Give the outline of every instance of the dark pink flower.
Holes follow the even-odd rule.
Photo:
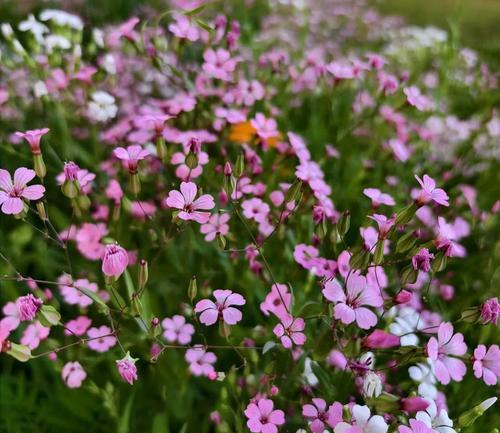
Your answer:
[[[176,190],[171,190],[165,202],[168,207],[179,209],[178,217],[183,220],[189,221],[192,220],[202,224],[207,223],[210,217],[210,212],[204,212],[202,211],[212,209],[215,205],[212,195],[205,194],[196,199],[195,198],[197,194],[197,186],[192,182],[182,182],[180,188],[180,192]]]
[[[138,379],[137,373],[137,369],[135,365],[137,359],[132,358],[128,351],[124,358],[116,361],[117,368],[120,375],[123,380],[131,385]]]
[[[23,167],[16,169],[14,175],[14,180],[13,182],[8,170],[0,169],[0,204],[3,213],[16,215],[22,212],[24,208],[24,204],[23,199],[30,200],[38,200],[44,195],[45,187],[41,185],[35,185],[27,186],[27,183],[31,181],[36,175],[35,171]]]
[[[323,433],[325,430],[325,424],[332,428],[334,428],[337,424],[343,420],[343,407],[340,403],[336,402],[328,407],[324,399],[318,398],[313,398],[312,400],[313,404],[307,404],[302,407],[302,415],[310,421],[309,427],[313,433]]]
[[[29,294],[18,298],[16,303],[19,311],[19,321],[30,321],[34,319],[37,313],[41,307],[43,303],[41,299],[37,298],[33,294]]]
[[[416,200],[419,205],[423,205],[433,201],[438,204],[445,206],[449,206],[448,200],[449,198],[445,191],[440,188],[436,188],[436,184],[434,180],[429,176],[425,174],[422,179],[416,175],[415,176],[422,188]]]
[[[200,314],[199,318],[200,322],[208,326],[212,325],[219,320],[223,320],[227,325],[234,325],[242,319],[242,313],[231,305],[241,306],[245,304],[246,302],[242,295],[234,293],[230,290],[216,290],[212,293],[216,300],[216,302],[206,299],[197,302],[194,311]]]
[[[363,339],[363,346],[369,349],[384,349],[388,348],[397,347],[401,344],[400,337],[389,333],[380,329],[376,329],[369,335]]]
[[[412,257],[412,265],[415,270],[420,270],[424,272],[428,272],[431,268],[431,262],[434,256],[427,248],[421,248],[416,255]]]
[[[306,340],[306,337],[303,331],[305,327],[305,323],[304,319],[299,317],[295,318],[289,314],[288,314],[280,318],[281,322],[273,328],[273,332],[280,340],[284,348],[291,349],[294,344],[298,346],[303,346]]]
[[[124,272],[127,267],[129,262],[129,258],[126,250],[117,244],[109,244],[111,245],[106,245],[104,255],[102,261],[102,271],[106,276],[113,277],[118,277]]]
[[[34,155],[40,155],[41,151],[40,145],[41,137],[49,132],[49,128],[30,130],[23,132],[19,132],[19,131],[15,133],[16,136],[24,138],[29,144]]]
[[[250,403],[244,411],[245,415],[248,419],[247,422],[247,426],[252,433],[277,433],[278,429],[277,426],[285,424],[284,412],[281,410],[273,410],[274,406],[272,400],[261,398],[255,403]]]

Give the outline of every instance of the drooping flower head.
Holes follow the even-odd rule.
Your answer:
[[[131,357],[129,352],[127,352],[124,358],[116,361],[117,368],[120,375],[123,380],[131,385],[138,379],[137,373],[137,369],[135,365],[137,359]]]
[[[8,214],[16,215],[22,212],[24,208],[24,204],[23,199],[28,200],[38,200],[43,197],[46,188],[42,185],[33,185],[27,186],[27,183],[31,181],[36,175],[35,171],[22,167],[17,169],[14,174],[14,178],[13,182],[8,170],[0,169],[0,204],[3,213]]]

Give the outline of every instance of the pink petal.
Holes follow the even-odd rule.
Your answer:
[[[113,152],[116,157],[122,160],[128,160],[130,159],[128,151],[124,148],[123,147],[119,147],[115,149],[114,150]]]
[[[242,318],[242,314],[238,309],[231,307],[227,308],[225,308],[222,313],[223,315],[224,321],[229,325],[233,325],[240,321]]]
[[[259,418],[260,416],[260,411],[257,405],[253,403],[250,403],[247,407],[244,412],[246,417],[251,418]]]
[[[29,200],[37,200],[43,197],[45,191],[45,187],[41,185],[33,185],[25,187],[25,188],[21,196]]]
[[[194,209],[198,209],[207,210],[213,209],[215,206],[214,200],[212,196],[208,194],[204,194],[194,201],[193,205]]]
[[[349,324],[355,321],[355,314],[352,308],[343,303],[340,303],[335,306],[334,311],[334,315],[337,320],[341,320],[343,324]]]
[[[317,408],[313,405],[309,404],[307,404],[303,406],[302,411],[302,415],[306,417],[315,418],[318,416],[318,412]]]
[[[196,196],[197,192],[197,186],[192,182],[182,182],[180,188],[182,194],[184,198],[185,204],[192,204]]]
[[[206,299],[198,301],[195,307],[194,311],[197,313],[201,312],[208,309],[217,309],[217,308],[214,302],[210,300]]]
[[[259,400],[258,405],[260,411],[262,415],[267,416],[273,411],[273,401],[268,399],[263,398]]]
[[[200,322],[208,326],[212,325],[217,322],[218,316],[218,311],[214,309],[207,309],[200,314],[199,318]]]
[[[21,213],[24,207],[23,202],[20,198],[14,197],[10,197],[5,201],[3,202],[2,207],[2,211],[6,214],[13,214],[15,215]]]
[[[172,208],[183,209],[185,203],[183,195],[178,191],[176,190],[171,190],[166,200],[167,207],[168,206]]]
[[[33,170],[22,167],[20,167],[15,171],[14,176],[14,185],[20,187],[24,186],[33,179],[36,175],[35,171]]]
[[[376,315],[370,310],[366,308],[363,307],[355,309],[356,321],[359,327],[363,329],[368,329],[376,325],[378,320]]]
[[[0,189],[4,190],[5,191],[9,191],[11,190],[13,186],[11,177],[10,173],[6,170],[4,169],[0,169]]]

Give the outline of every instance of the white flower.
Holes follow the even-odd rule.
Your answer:
[[[421,396],[426,398],[435,399],[437,395],[437,389],[435,385],[436,381],[435,376],[433,372],[433,366],[432,361],[428,359],[426,363],[419,363],[414,366],[411,366],[408,371],[410,376],[414,381],[419,382],[418,392]]]
[[[370,371],[364,376],[363,387],[363,392],[366,397],[371,398],[377,398],[382,392],[383,387],[382,386],[382,382],[378,374]]]
[[[44,39],[43,35],[49,32],[49,29],[45,25],[35,19],[34,15],[30,14],[27,20],[21,21],[18,26],[19,30],[24,32],[28,31],[32,33],[38,43],[42,43]]]
[[[100,122],[104,122],[115,117],[117,113],[117,107],[115,104],[115,98],[107,92],[101,91],[97,91],[92,94],[92,100],[88,106],[88,113],[89,117],[96,121]]]
[[[312,362],[313,362],[308,356],[305,360],[304,367],[304,371],[303,375],[306,381],[310,386],[314,387],[318,385],[319,381],[315,374],[313,373],[312,366]]]
[[[425,328],[426,324],[417,311],[410,307],[404,307],[400,309],[398,314],[393,323],[390,324],[389,329],[391,333],[401,337],[401,346],[417,346],[419,341],[418,336],[413,332]]]
[[[366,368],[371,369],[373,369],[375,364],[375,355],[371,352],[365,352],[364,354],[360,356],[358,360],[360,364],[364,364]]]
[[[366,406],[355,405],[352,410],[352,414],[353,424],[344,422],[338,423],[334,429],[334,433],[344,433],[351,428],[354,423],[358,427],[365,433],[386,433],[388,430],[388,426],[381,415],[375,415],[370,417],[371,413],[369,408]]]
[[[44,82],[42,81],[38,81],[34,84],[33,89],[34,93],[36,98],[39,98],[48,94],[48,90]]]
[[[71,48],[71,42],[66,38],[60,35],[50,34],[52,35],[47,36],[45,39],[44,43],[48,53],[52,53],[55,48],[58,48],[64,50]]]
[[[94,28],[92,31],[92,38],[94,42],[99,48],[103,48],[104,46],[104,33],[101,29],[97,28]]]
[[[457,433],[453,428],[453,421],[450,419],[445,409],[441,409],[438,414],[437,409],[435,402],[429,399],[429,405],[425,411],[418,411],[415,418],[423,422],[429,427],[433,429],[438,433]]]
[[[67,26],[76,30],[83,30],[83,23],[80,17],[66,12],[61,10],[51,9],[47,9],[42,11],[40,15],[40,21],[52,21],[61,26]]]
[[[106,54],[103,59],[102,66],[105,71],[109,74],[111,75],[115,75],[116,73],[116,63],[113,55],[111,54]]]

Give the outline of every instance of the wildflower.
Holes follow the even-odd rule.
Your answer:
[[[117,244],[109,244],[111,245],[106,245],[104,255],[102,259],[102,271],[106,276],[111,277],[118,277],[124,272],[127,267],[129,262],[129,258],[126,250]]]
[[[22,335],[21,340],[21,344],[27,346],[30,350],[34,350],[39,346],[41,341],[46,339],[50,333],[50,328],[42,325],[39,321],[35,321],[35,322],[27,326]]]
[[[208,376],[216,371],[212,365],[216,362],[217,358],[215,354],[211,352],[207,352],[201,345],[197,345],[192,348],[188,349],[185,354],[185,359],[189,364],[189,370],[193,375],[198,376]]]
[[[343,409],[341,404],[337,402],[334,403],[327,408],[325,400],[318,398],[313,398],[312,400],[313,404],[307,404],[302,407],[302,415],[310,421],[309,427],[313,433],[323,433],[325,430],[325,424],[332,428],[337,424],[342,421],[342,411]]]
[[[283,317],[287,315],[290,308],[292,296],[288,291],[288,286],[284,284],[273,284],[270,291],[267,295],[265,299],[260,305],[260,309],[264,314],[269,315],[269,313],[272,313],[281,319]]]
[[[110,48],[114,48],[117,47],[121,38],[124,38],[132,42],[134,42],[138,40],[140,36],[134,29],[139,22],[139,18],[135,17],[131,17],[130,19],[123,23],[111,32],[108,37],[107,43]]]
[[[205,235],[205,241],[213,241],[218,233],[223,236],[227,235],[229,231],[229,226],[227,223],[231,216],[227,213],[216,213],[210,217],[209,221],[205,224],[201,225],[200,232]]]
[[[438,204],[448,207],[449,205],[448,201],[449,197],[444,190],[440,188],[436,188],[436,183],[431,177],[424,173],[423,180],[415,174],[415,177],[422,188],[417,197],[416,201],[419,206],[429,203],[433,201]]]
[[[115,361],[117,368],[120,375],[123,380],[131,385],[138,379],[137,373],[137,369],[135,365],[137,359],[131,357],[128,351],[123,359]]]
[[[186,323],[185,317],[180,315],[175,315],[170,318],[165,318],[162,322],[162,326],[164,330],[163,334],[163,338],[169,342],[172,343],[178,342],[179,344],[184,345],[189,344],[193,335],[195,330],[192,324]]]
[[[382,381],[380,377],[376,372],[368,371],[363,378],[363,393],[366,397],[371,398],[376,398],[380,396],[382,392],[383,388]]]
[[[13,182],[8,170],[0,169],[0,200],[1,208],[3,213],[16,215],[21,213],[24,208],[24,204],[23,199],[28,200],[38,200],[44,195],[45,187],[41,185],[33,185],[27,186],[27,183],[31,181],[36,175],[35,171],[23,167],[21,167],[15,170]]]
[[[431,102],[426,96],[422,95],[419,89],[415,86],[411,86],[409,87],[404,87],[403,91],[407,98],[407,102],[411,105],[415,107],[420,111],[425,111],[431,108]]]
[[[115,103],[115,98],[107,92],[101,91],[95,91],[91,96],[91,100],[88,105],[88,114],[90,118],[98,122],[105,122],[115,117],[118,111],[118,109]]]
[[[242,319],[242,313],[231,305],[241,306],[245,304],[246,302],[242,295],[234,293],[230,290],[216,290],[212,293],[216,300],[216,302],[206,299],[197,302],[194,311],[197,313],[201,313],[199,317],[200,322],[208,326],[212,325],[219,320],[223,320],[227,325],[234,325]]]
[[[340,422],[334,429],[334,433],[387,433],[388,427],[382,416],[378,415],[370,416],[371,414],[370,409],[366,406],[354,405],[351,410],[352,414],[352,419],[353,425],[345,422]]]
[[[438,338],[432,337],[427,344],[427,350],[428,356],[434,363],[434,372],[437,378],[442,384],[447,385],[452,380],[461,381],[466,372],[466,367],[463,361],[452,356],[463,356],[467,349],[463,336],[460,332],[453,335],[453,327],[451,323],[445,322],[440,325],[438,331]]]
[[[355,321],[360,328],[365,329],[369,329],[377,323],[377,317],[374,313],[364,306],[381,307],[383,303],[383,299],[375,288],[369,287],[365,277],[357,274],[351,274],[346,282],[346,290],[344,290],[336,279],[327,281],[322,292],[326,299],[336,304],[334,308],[334,314],[335,318],[345,324],[349,324]]]
[[[20,322],[18,303],[17,301],[15,302],[8,302],[3,306],[2,311],[5,317],[0,320],[0,326],[5,329],[9,331],[13,331],[19,326]]]
[[[137,173],[138,165],[138,161],[146,158],[150,153],[148,150],[144,149],[139,145],[131,145],[126,148],[120,147],[116,148],[113,153],[118,158],[124,162],[128,169],[131,174]]]
[[[237,60],[231,58],[230,52],[222,48],[218,48],[217,50],[208,49],[203,53],[204,62],[202,66],[203,70],[210,76],[217,79],[225,81],[232,81],[232,76],[237,64]]]
[[[374,188],[365,188],[363,191],[364,195],[371,199],[373,208],[376,208],[383,204],[390,206],[394,206],[395,202],[393,198],[389,194],[383,193],[378,189]]]
[[[280,323],[274,327],[273,332],[280,340],[284,348],[288,349],[292,348],[293,344],[300,346],[304,345],[306,338],[305,334],[302,332],[305,327],[305,323],[304,319],[299,317],[295,318],[289,314],[288,314],[283,317],[280,317],[281,323]]]
[[[241,205],[243,210],[243,215],[248,219],[252,219],[259,223],[265,222],[270,211],[270,208],[268,204],[264,202],[259,198],[253,198],[248,200],[243,201]]]
[[[373,220],[377,223],[379,230],[379,239],[385,239],[394,225],[396,220],[396,214],[394,214],[389,218],[383,215],[375,214],[368,217]]]
[[[395,347],[399,346],[401,343],[400,337],[379,329],[376,329],[369,335],[363,339],[363,346],[369,349],[383,349]]]
[[[421,248],[415,256],[412,257],[412,265],[415,270],[420,270],[424,272],[429,272],[431,268],[431,261],[435,256],[426,248]]]
[[[172,33],[177,37],[183,39],[187,39],[192,42],[197,41],[200,37],[200,33],[198,27],[195,25],[193,25],[188,17],[182,14],[175,15],[175,23],[171,23],[168,28],[171,33]]]
[[[491,323],[497,325],[498,318],[500,314],[500,304],[497,297],[493,297],[484,302],[481,307],[480,314],[480,318],[483,324]]]
[[[19,321],[30,321],[34,319],[37,313],[40,309],[43,303],[41,299],[37,298],[31,294],[19,297],[16,303],[19,311]]]
[[[474,374],[476,378],[483,378],[483,381],[488,385],[495,386],[500,376],[500,350],[498,345],[494,344],[488,348],[484,345],[480,344],[474,351],[473,358],[472,357]]]
[[[108,351],[112,347],[116,345],[117,340],[112,331],[108,326],[104,325],[98,328],[93,327],[88,330],[87,334],[90,339],[87,344],[90,349],[102,353]]]
[[[398,310],[398,315],[394,318],[394,322],[389,325],[390,332],[395,335],[400,336],[401,346],[417,346],[419,341],[417,334],[417,331],[423,329],[427,326],[426,322],[416,310],[410,307],[403,307]]]
[[[272,400],[261,398],[255,403],[250,403],[246,408],[244,412],[246,417],[248,418],[246,425],[252,433],[277,433],[278,429],[277,426],[283,425],[285,423],[284,412],[281,410],[274,410],[274,405]]]
[[[23,138],[28,142],[31,148],[32,154],[37,155],[41,154],[41,150],[40,143],[42,136],[49,132],[49,128],[41,128],[43,129],[28,130],[24,132],[19,131],[14,134],[17,136]]]
[[[93,302],[92,298],[86,295],[81,289],[91,292],[96,293],[98,292],[98,288],[97,284],[93,283],[86,279],[79,279],[72,282],[70,280],[69,284],[65,284],[65,280],[60,280],[61,284],[59,285],[59,289],[66,303],[73,305],[77,305],[84,308],[92,304]]]
[[[404,398],[400,400],[400,404],[402,411],[409,413],[413,413],[424,410],[428,408],[430,404],[427,400],[421,397],[417,396],[411,396],[413,397]]]
[[[85,334],[91,325],[92,320],[86,316],[79,316],[75,319],[71,320],[65,324],[65,328],[64,335],[72,335],[81,336]]]
[[[435,402],[431,400],[428,400],[428,406],[426,410],[417,412],[416,419],[424,423],[427,427],[433,429],[430,431],[437,433],[456,433],[453,428],[453,421],[449,417],[447,411],[443,409],[438,410]]]
[[[70,388],[79,388],[87,376],[85,371],[79,362],[75,361],[76,362],[69,362],[65,364],[61,372],[62,378],[65,384]]]
[[[203,210],[211,210],[215,205],[212,195],[204,194],[195,200],[197,192],[197,185],[191,182],[182,182],[180,186],[180,192],[176,190],[171,190],[165,202],[168,207],[179,209],[178,217],[183,220],[189,221],[192,220],[202,224],[207,223],[210,217],[210,212],[203,212]]]
[[[404,426],[399,426],[398,429],[398,433],[434,433],[434,430],[430,428],[423,422],[418,420],[413,419],[409,419],[410,427]]]
[[[262,139],[265,140],[273,138],[279,136],[279,133],[277,129],[277,124],[275,120],[271,118],[267,118],[261,113],[257,113],[254,119],[251,120],[251,124],[256,131],[258,136]]]

